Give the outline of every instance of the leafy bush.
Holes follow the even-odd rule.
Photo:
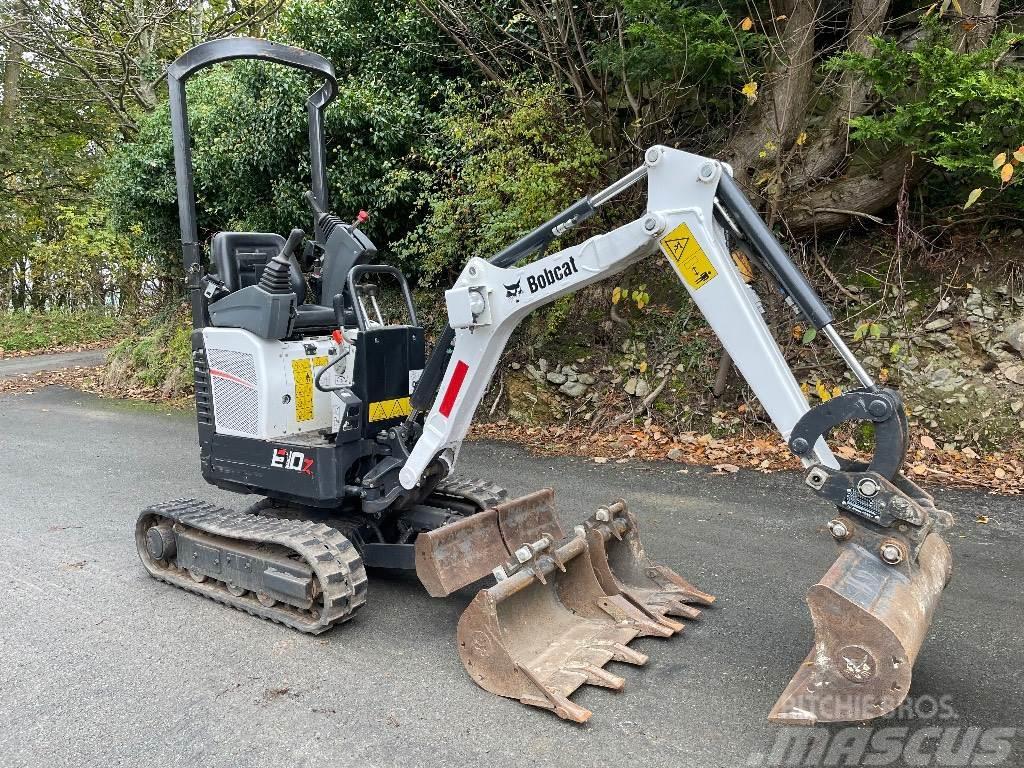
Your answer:
[[[437,30],[406,1],[300,0],[289,5],[273,37],[317,52],[335,63],[340,89],[339,98],[325,112],[330,208],[347,218],[363,207],[371,211],[367,234],[383,241],[406,234],[411,209],[420,192],[418,175],[402,162],[420,135],[424,117],[441,95],[441,85],[459,69],[440,53]],[[308,226],[311,216],[302,196],[310,186],[305,99],[320,83],[295,70],[263,63],[242,62],[198,74],[188,85],[197,204],[201,238],[223,229],[287,232],[294,226]],[[178,222],[168,108],[165,103],[142,119],[138,139],[122,149],[110,162],[104,188],[117,220],[124,227],[137,226],[144,243],[153,250],[167,274],[177,274]]]
[[[105,380],[105,386],[121,391],[137,387],[160,390],[164,397],[175,397],[192,394],[191,333],[191,320],[183,310],[163,312],[135,334],[121,341],[112,351]]]
[[[905,146],[965,183],[978,177],[997,186],[1001,184],[1000,174],[1006,163],[992,163],[1001,152],[1010,155],[1024,140],[1020,128],[1024,123],[1024,69],[1013,57],[1013,49],[1024,37],[1008,28],[998,32],[984,48],[967,52],[953,31],[937,20],[927,20],[913,42],[877,37],[872,40],[876,50],[870,56],[846,55],[833,62],[833,68],[847,68],[866,73],[883,103],[875,113],[851,120],[852,136],[858,140],[879,142],[891,146]],[[1013,197],[1013,204],[1020,203],[1020,195]],[[1011,168],[1020,161],[1011,159]]]
[[[598,181],[607,158],[555,88],[521,82],[502,89],[489,89],[450,95],[444,112],[434,121],[432,143],[421,150],[428,165],[434,171],[428,191],[422,196],[420,220],[409,234],[394,244],[394,252],[408,270],[430,283],[449,283],[470,256],[490,257],[580,197]]]

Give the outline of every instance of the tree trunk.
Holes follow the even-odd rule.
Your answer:
[[[2,108],[0,112],[0,132],[6,132],[13,125],[17,111],[19,99],[19,83],[23,60],[24,49],[18,42],[8,41],[6,58],[4,64],[4,75],[3,84],[4,90]],[[20,27],[21,23],[16,17],[11,23],[16,32]]]
[[[734,135],[726,152],[726,159],[733,165],[737,178],[747,189],[749,194],[759,196],[756,172],[776,162],[782,151],[792,145],[804,126],[811,91],[814,60],[814,34],[818,4],[815,0],[774,0],[769,4],[770,24],[775,25],[778,38],[764,83],[759,84],[760,97],[744,117],[739,131]]]

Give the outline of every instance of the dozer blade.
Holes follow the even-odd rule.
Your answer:
[[[532,542],[547,536],[556,542],[565,536],[555,515],[552,500],[554,491],[543,489],[534,493],[466,517],[454,523],[418,535],[416,541],[416,574],[432,597],[443,597],[490,574],[512,556],[515,549],[525,542]]]
[[[874,553],[857,543],[845,544],[842,553],[820,582],[809,590],[807,599],[815,628],[815,646],[769,714],[770,721],[812,725],[818,722],[859,722],[882,716],[898,707],[908,694],[913,666],[928,629],[935,608],[951,572],[951,554],[944,540],[936,533],[929,534],[922,543],[916,563],[895,567],[884,564]]]
[[[595,572],[605,592],[610,595],[622,595],[648,613],[671,624],[682,625],[667,619],[667,615],[694,620],[702,612],[692,604],[708,606],[714,602],[714,597],[697,589],[668,567],[655,563],[646,554],[641,541],[636,517],[628,509],[624,500],[618,500],[614,504],[601,508],[585,524],[588,534],[588,544]]]
[[[593,573],[584,537],[577,536],[536,555],[529,563],[492,587],[480,591],[460,618],[457,634],[460,659],[475,682],[489,692],[554,711],[559,717],[581,723],[589,719],[592,712],[568,699],[572,692],[585,683],[617,690],[624,688],[624,679],[602,668],[611,660],[644,665],[648,656],[626,647],[629,642],[643,633],[660,633],[660,626],[626,600],[605,595]]]

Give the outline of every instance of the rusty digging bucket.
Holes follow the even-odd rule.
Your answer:
[[[634,638],[643,636],[670,637],[683,629],[682,623],[666,618],[666,614],[691,616],[678,610],[684,601],[710,604],[713,598],[693,588],[672,571],[649,560],[639,543],[635,521],[621,501],[602,509],[586,525],[577,527],[571,537],[564,537],[554,511],[552,490],[544,489],[431,533],[433,552],[416,550],[428,588],[445,589],[493,572],[499,582],[479,592],[460,618],[457,635],[459,654],[472,679],[487,691],[552,711],[564,719],[585,723],[592,713],[568,698],[583,683],[621,691],[626,681],[603,668],[611,660],[643,666],[647,656],[627,646]],[[615,545],[594,547],[588,543],[607,529]],[[488,566],[485,558],[499,556],[498,567]],[[460,525],[466,530],[443,533]]]
[[[819,722],[857,722],[879,717],[897,708],[909,693],[913,665],[927,633],[935,607],[951,573],[951,553],[939,533],[931,533],[922,541],[916,562],[893,567],[882,562],[874,552],[856,541],[846,544],[836,562],[817,584],[809,590],[807,598],[815,629],[815,644],[769,715],[770,721],[812,725]]]
[[[640,537],[636,517],[628,509],[624,500],[620,499],[608,507],[599,509],[584,525],[588,532],[588,542],[595,571],[603,589],[609,594],[622,595],[652,615],[665,618],[670,615],[695,620],[702,612],[690,604],[709,606],[714,602],[714,597],[697,589],[672,570],[654,562],[646,555]]]

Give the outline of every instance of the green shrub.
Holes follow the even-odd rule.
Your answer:
[[[867,74],[882,102],[875,113],[851,120],[852,138],[893,147],[907,147],[945,172],[947,176],[965,184],[1000,188],[1007,193],[1003,201],[1016,209],[1024,200],[1015,177],[1005,185],[999,178],[1005,162],[992,162],[1000,154],[1014,166],[1021,161],[1013,154],[1024,141],[1024,70],[1014,56],[1014,50],[1024,36],[1010,29],[1001,29],[983,49],[965,52],[959,39],[959,24],[952,31],[940,21],[931,18],[924,23],[920,37],[910,45],[902,41],[878,37],[872,40],[875,50],[868,56],[847,54],[831,62],[834,69],[848,68]],[[939,197],[953,193],[957,197],[940,202],[962,204],[966,193],[961,194],[955,185],[942,182],[927,187]]]
[[[112,352],[105,382],[106,387],[121,390],[140,387],[159,390],[164,397],[177,397],[192,394],[191,333],[191,321],[183,311],[161,313],[137,333],[119,343]]]
[[[482,89],[450,95],[445,111],[434,120],[432,144],[422,149],[425,160],[436,171],[429,189],[420,200],[422,214],[411,232],[392,246],[406,270],[432,284],[449,284],[470,256],[490,257],[576,200],[598,183],[606,158],[580,120],[555,88],[520,82],[507,87]]]

